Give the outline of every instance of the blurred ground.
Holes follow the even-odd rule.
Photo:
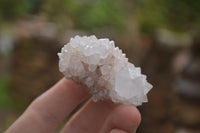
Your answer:
[[[62,76],[58,69],[58,60],[57,53],[60,49],[69,39],[75,35],[89,35],[94,34],[98,37],[106,37],[115,40],[116,44],[126,53],[129,60],[137,66],[141,66],[143,73],[147,75],[149,81],[154,87],[148,95],[150,102],[138,108],[142,114],[142,122],[137,133],[200,133],[200,33],[200,18],[199,14],[200,10],[200,2],[193,0],[162,1],[152,0],[130,1],[126,3],[121,0],[100,0],[96,1],[88,0],[83,1],[75,0],[57,0],[59,1],[48,0],[41,2],[38,0],[21,0],[19,3],[11,0],[0,0],[0,133],[11,125],[28,105],[31,101],[58,81]]]

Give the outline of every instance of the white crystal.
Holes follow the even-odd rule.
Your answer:
[[[60,71],[64,74],[67,79],[71,79],[78,83],[83,85],[88,88],[89,91],[92,95],[92,100],[97,101],[107,99],[109,99],[116,103],[131,104],[136,105],[136,106],[140,105],[144,102],[148,101],[146,96],[152,87],[152,85],[147,82],[145,75],[141,74],[141,69],[128,62],[128,59],[124,53],[117,47],[115,47],[114,41],[110,41],[109,39],[97,39],[94,35],[89,37],[85,36],[81,37],[80,36],[76,36],[70,40],[71,41],[62,48],[61,53],[58,53],[59,59],[59,67]]]
[[[96,70],[97,66],[98,65],[90,64],[89,63],[88,69],[89,71],[94,72]]]
[[[87,77],[89,78],[86,78],[85,83],[86,84],[88,88],[93,86],[94,82],[91,77]]]
[[[102,65],[104,66],[100,67],[101,74],[104,75],[108,74],[111,70],[112,67],[108,65]]]

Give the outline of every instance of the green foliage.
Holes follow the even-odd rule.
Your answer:
[[[29,0],[15,0],[17,1],[13,0],[0,0],[0,19],[11,19],[21,16],[25,15],[28,11],[29,13],[30,6],[31,6],[29,2]]]
[[[79,10],[80,6],[78,2],[76,1],[78,0],[46,0],[46,1],[43,6],[43,10],[50,19],[54,20],[54,18],[57,18],[64,15],[69,15],[74,16]]]
[[[124,25],[124,15],[125,15],[123,7],[122,0],[67,0],[45,0],[41,2],[40,0],[18,0],[16,1],[12,0],[0,0],[0,19],[5,20],[11,20],[29,14],[41,12],[45,13],[48,18],[52,21],[58,21],[56,22],[62,21],[66,24],[64,20],[68,18],[73,22],[74,28],[79,28],[87,30],[91,30],[95,28],[108,27],[114,28],[117,29],[122,29]]]
[[[175,0],[177,1],[171,0],[140,0],[142,1],[138,1],[138,8],[137,13],[140,25],[141,30],[144,32],[150,33],[154,31],[155,27],[156,28],[162,27],[180,31],[185,30],[189,30],[198,28],[200,23],[200,1],[196,0]]]
[[[2,77],[0,80],[0,106],[3,107],[10,108],[12,105],[11,92],[10,88],[11,90],[11,81],[9,76],[4,76],[6,77]]]
[[[83,15],[82,13],[82,17],[80,17],[80,21],[82,26],[87,29],[91,29],[97,27],[108,26],[116,28],[122,28],[124,24],[124,12],[123,10],[121,1],[117,0],[100,0],[91,4],[88,9],[87,8]]]
[[[85,1],[85,0],[82,1],[78,0],[56,0],[58,1],[52,0],[47,0],[47,1],[44,5],[44,11],[49,17],[49,18],[54,20],[63,19],[60,17],[70,17],[74,23],[75,27],[84,29],[89,30],[93,30],[91,29],[98,28],[108,26],[114,28],[121,29],[124,25],[124,11],[121,2],[123,1],[119,0],[95,0],[97,1],[89,0]]]
[[[169,0],[169,3],[166,3],[168,8],[167,16],[168,18],[168,23],[174,27],[178,29],[184,29],[193,28],[193,25],[196,26],[200,24],[200,1],[196,0],[180,0],[172,1],[174,0]]]

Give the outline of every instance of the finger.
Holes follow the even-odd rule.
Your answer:
[[[113,129],[108,133],[128,133],[128,132],[118,129]]]
[[[89,100],[87,104],[83,106],[83,108],[76,113],[65,126],[62,131],[61,133],[98,133],[103,127],[104,123],[108,117],[112,112],[118,105],[108,101],[100,101],[96,103],[95,103],[91,100]]]
[[[46,133],[53,132],[53,131],[61,121],[63,121],[69,114],[84,98],[88,96],[88,94],[84,88],[79,86],[75,84],[71,81],[64,79],[60,81],[54,86],[45,93],[39,97],[34,101],[33,102],[19,119],[8,129],[6,133],[28,133],[26,132],[33,133]]]
[[[125,132],[131,133],[135,133],[139,125],[141,120],[141,116],[139,112],[136,107],[133,106],[121,105],[117,107],[116,107],[113,112],[109,117],[105,123],[105,125],[103,129],[102,133],[107,133],[113,130],[114,129],[119,129]]]

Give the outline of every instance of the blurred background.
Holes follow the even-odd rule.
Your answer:
[[[0,0],[0,132],[2,132],[10,126],[31,102],[34,99],[64,76],[58,71],[58,58],[57,53],[65,43],[69,41],[70,37],[77,35],[90,35],[95,34],[98,38],[105,37],[114,40],[119,47],[127,54],[129,61],[142,68],[142,72],[148,76],[148,81],[154,86],[148,95],[150,101],[139,108],[142,115],[142,122],[137,133],[200,133],[200,0],[105,0],[14,0]]]

